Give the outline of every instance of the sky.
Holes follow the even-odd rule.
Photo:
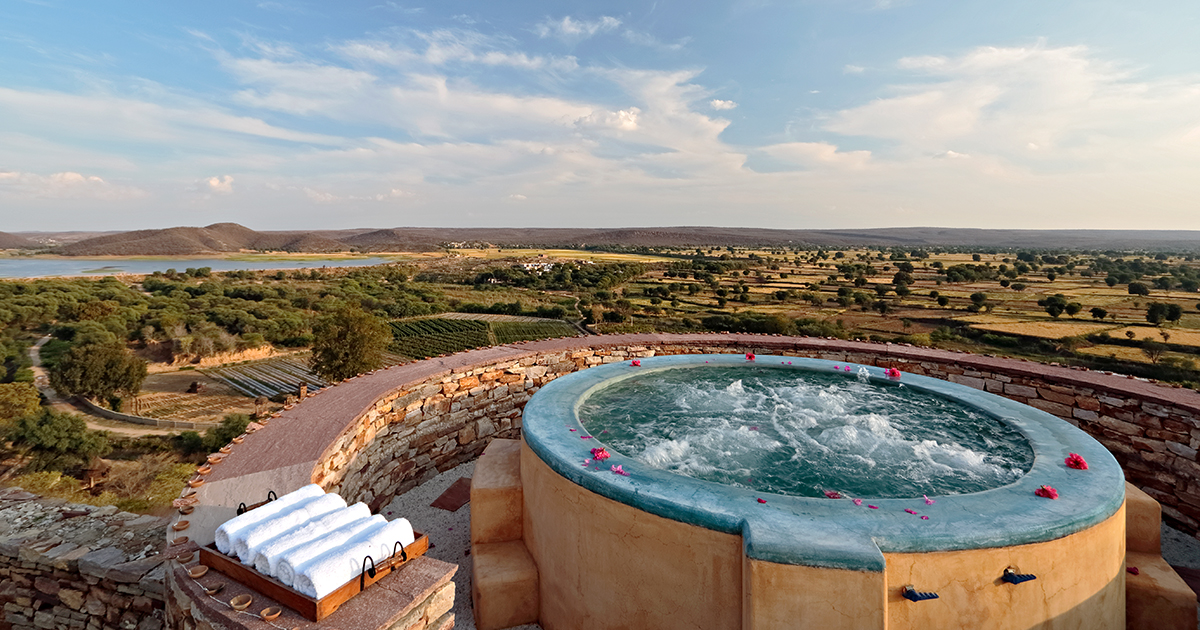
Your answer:
[[[698,225],[792,228],[928,226],[999,228],[1200,229],[1200,8],[1198,2],[1103,0],[691,0],[560,2],[451,0],[120,2],[5,0],[0,6],[0,231],[119,230],[234,221],[255,229],[331,229],[361,227],[600,227]]]

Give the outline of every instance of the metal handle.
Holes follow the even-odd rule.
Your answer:
[[[1030,574],[1019,574],[1014,567],[1007,567],[1004,571],[1001,578],[1004,582],[1012,584],[1021,584],[1021,583],[1037,579],[1036,575]]]
[[[270,502],[278,499],[278,497],[274,490],[270,490],[267,495],[267,499],[266,502]]]
[[[239,516],[243,514],[247,511],[247,505],[243,502],[239,504],[236,510],[236,514]]]
[[[393,547],[393,551],[391,557],[396,557],[396,548],[399,547],[399,551],[401,556],[401,563],[407,562],[408,559],[406,551],[403,545],[398,541],[396,541]]]
[[[377,572],[373,558],[369,555],[364,558],[362,565],[362,571],[360,574],[360,591],[365,589],[365,575],[374,578]],[[372,565],[368,570],[367,563],[368,559]]]
[[[901,595],[905,598],[913,602],[917,602],[939,598],[938,593],[928,592],[922,592],[918,591],[911,585],[905,585],[902,590]]]

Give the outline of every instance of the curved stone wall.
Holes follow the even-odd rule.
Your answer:
[[[782,354],[888,367],[944,379],[999,394],[1054,414],[1092,434],[1116,456],[1130,481],[1161,502],[1168,521],[1194,534],[1200,524],[1200,467],[1195,460],[1200,443],[1200,393],[1113,375],[1021,361],[899,345],[814,338],[731,334],[662,335],[648,334],[570,338],[492,347],[394,367],[343,382],[278,415],[265,428],[246,437],[210,475],[194,496],[197,504],[188,533],[201,545],[211,541],[215,526],[232,516],[238,504],[262,500],[269,489],[281,494],[312,482],[377,509],[399,494],[444,470],[476,457],[492,438],[519,436],[523,404],[542,385],[559,376],[595,365],[660,354],[741,353]]]

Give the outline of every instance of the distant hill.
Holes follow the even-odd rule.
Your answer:
[[[923,227],[831,230],[800,230],[712,227],[591,228],[406,228],[311,231],[256,231],[234,223],[221,223],[202,227],[183,227],[104,234],[67,243],[56,250],[63,255],[194,255],[255,250],[284,251],[303,253],[329,253],[353,250],[369,252],[438,250],[450,243],[487,244],[508,247],[668,246],[673,247],[728,246],[807,247],[910,247],[953,246],[995,248],[1200,251],[1200,231],[1146,230],[1001,230]],[[40,240],[53,239],[54,233],[43,233]],[[2,235],[26,241],[17,235]]]
[[[64,255],[87,256],[110,255],[126,256],[139,255],[190,255],[235,252],[246,250],[266,250],[311,253],[326,253],[344,251],[349,248],[343,243],[308,232],[258,232],[234,223],[220,223],[202,227],[179,227],[108,234],[65,245],[57,251]]]
[[[1200,250],[1200,231],[1148,230],[1001,230],[923,227],[832,230],[794,230],[755,228],[683,227],[613,228],[397,228],[365,232],[338,239],[363,251],[415,251],[435,249],[447,243],[488,243],[501,246],[568,247],[601,246],[742,246],[816,246],[835,247],[868,246],[884,247],[959,246],[1047,249],[1115,249]]]
[[[41,247],[38,243],[17,235],[4,232],[0,232],[0,249],[31,249]]]

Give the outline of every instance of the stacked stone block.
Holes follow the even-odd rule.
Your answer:
[[[158,553],[167,519],[121,512],[112,506],[100,508],[37,497],[18,488],[0,490],[0,598],[4,611],[0,629],[155,630],[162,628],[164,558]]]

